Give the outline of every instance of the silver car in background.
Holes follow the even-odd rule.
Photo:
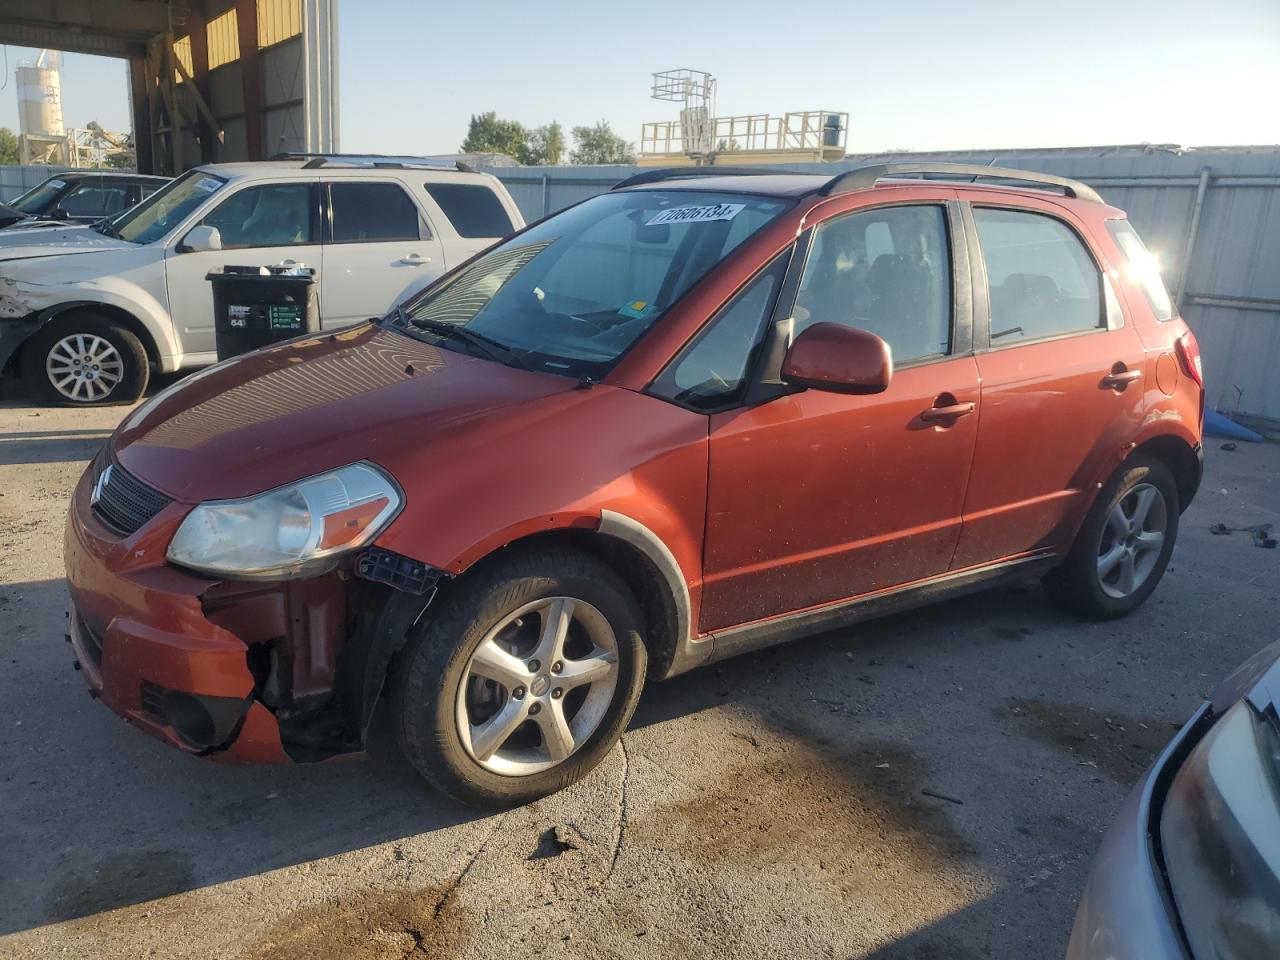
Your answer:
[[[1067,953],[1068,960],[1174,960],[1249,960],[1280,957],[1280,719],[1280,642],[1262,650],[1233,673],[1194,714],[1135,787],[1096,856],[1079,908]]]

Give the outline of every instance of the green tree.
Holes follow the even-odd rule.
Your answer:
[[[553,121],[549,124],[538,127],[528,132],[527,141],[527,163],[531,165],[557,165],[563,162],[566,149],[566,143],[562,127],[558,122]]]
[[[20,154],[18,137],[8,127],[0,127],[0,163],[5,165],[16,164],[20,163]]]
[[[492,110],[478,115],[471,115],[467,136],[461,146],[461,151],[465,153],[499,153],[508,155],[523,163],[528,163],[528,132],[519,122],[499,119]]]
[[[571,161],[575,164],[626,164],[635,162],[633,145],[613,132],[609,123],[603,120],[590,127],[583,126],[573,128],[572,133],[576,148],[571,152]]]
[[[104,162],[106,167],[115,168],[123,168],[132,169],[136,167],[136,158],[132,149],[122,149],[106,154]]]

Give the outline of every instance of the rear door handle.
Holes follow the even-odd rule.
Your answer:
[[[977,406],[974,402],[967,402],[948,405],[931,407],[920,414],[921,420],[932,423],[951,421],[972,414]]]
[[[416,253],[410,253],[400,259],[400,263],[408,265],[423,265],[431,262],[431,258],[422,256]]]
[[[1106,388],[1122,390],[1131,383],[1142,378],[1142,370],[1132,369],[1111,372],[1101,380],[1101,385]]]

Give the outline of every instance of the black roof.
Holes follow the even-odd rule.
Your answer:
[[[138,182],[167,182],[172,178],[161,176],[147,175],[124,171],[106,170],[94,168],[92,169],[62,171],[51,175],[45,181],[56,179],[70,182],[95,177],[100,177],[115,180],[124,180]]]
[[[786,173],[746,175],[719,173],[715,175],[692,174],[687,177],[676,177],[637,184],[623,183],[614,188],[672,190],[690,190],[752,194],[777,197],[799,197],[814,193],[831,178],[818,174],[804,174]]]

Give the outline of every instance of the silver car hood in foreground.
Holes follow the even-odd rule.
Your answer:
[[[1155,859],[1159,836],[1158,813],[1161,799],[1189,752],[1219,717],[1244,698],[1260,713],[1280,701],[1280,642],[1260,650],[1225,679],[1180,730],[1133,789],[1100,846],[1079,905],[1067,953],[1068,960],[1187,960],[1169,890]]]

